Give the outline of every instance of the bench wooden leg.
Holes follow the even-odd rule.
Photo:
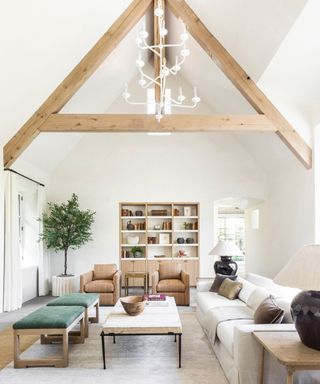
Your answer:
[[[63,336],[63,359],[64,367],[67,367],[69,362],[69,356],[68,352],[69,342],[68,340],[69,334],[67,331],[64,331]],[[83,320],[82,318],[81,323]]]
[[[17,361],[20,360],[20,337],[17,332],[18,331],[14,330],[14,366],[16,369]]]

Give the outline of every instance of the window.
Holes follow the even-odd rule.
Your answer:
[[[245,254],[245,222],[244,213],[242,210],[233,208],[229,209],[221,208],[218,213],[218,223],[219,227],[218,230],[219,235],[218,236],[219,240],[226,240],[233,241],[240,249]],[[236,261],[244,261],[244,255],[240,255],[232,258]]]

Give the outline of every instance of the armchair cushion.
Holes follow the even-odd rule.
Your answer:
[[[112,280],[95,280],[90,282],[85,285],[85,292],[92,293],[110,293],[114,292],[114,286]]]
[[[183,282],[179,279],[163,279],[165,280],[160,280],[157,286],[157,291],[160,292],[185,292],[186,287],[185,286]]]
[[[93,280],[111,280],[113,279],[113,275],[115,274],[117,270],[117,266],[114,264],[95,264],[94,267]]]
[[[173,279],[180,279],[181,277],[181,270],[182,270],[181,266],[179,262],[175,262],[169,261],[171,262],[161,262],[159,266],[159,276],[160,280]]]

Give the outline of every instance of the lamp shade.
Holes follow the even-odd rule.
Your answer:
[[[234,242],[230,241],[225,241],[219,240],[219,241],[215,246],[210,252],[209,255],[227,256],[231,257],[232,256],[238,256],[243,255],[243,253],[240,249]]]
[[[274,282],[281,285],[297,288],[304,290],[320,290],[320,245],[308,245],[299,250],[297,254],[292,257],[289,261],[277,275],[274,279]]]

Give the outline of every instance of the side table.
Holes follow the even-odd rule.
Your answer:
[[[126,272],[124,277],[125,285],[125,296],[128,296],[129,282],[129,278],[143,278],[144,282],[144,286],[143,286],[145,295],[146,294],[148,294],[149,290],[149,273],[147,272]]]
[[[267,351],[277,359],[280,364],[284,365],[287,371],[287,384],[293,384],[293,376],[296,371],[309,370],[320,370],[320,351],[315,350],[303,345],[296,331],[257,331],[252,333],[257,341],[262,345],[263,349],[261,361],[260,380],[260,384],[264,384],[264,359],[265,351]]]
[[[77,276],[52,276],[52,296],[60,296],[71,293],[75,293],[79,291],[79,281],[78,283],[79,277]]]

